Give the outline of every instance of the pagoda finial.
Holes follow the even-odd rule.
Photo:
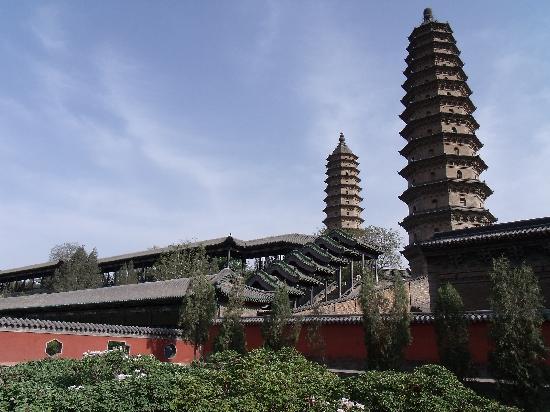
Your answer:
[[[423,14],[424,21],[425,23],[428,22],[433,21],[433,17],[432,10],[431,8],[425,8]]]
[[[339,139],[340,142],[342,143],[346,142],[345,141],[344,133],[342,132],[340,132]]]

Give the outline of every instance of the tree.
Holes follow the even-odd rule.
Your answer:
[[[306,337],[308,344],[310,352],[314,359],[324,362],[325,358],[326,342],[323,335],[321,331],[322,327],[322,323],[320,317],[322,315],[322,311],[320,309],[320,303],[315,303],[312,310],[311,315],[312,319],[308,324]]]
[[[292,314],[290,301],[287,289],[285,286],[276,288],[270,312],[264,321],[262,328],[262,335],[264,339],[264,346],[273,350],[279,350],[286,346],[294,346],[297,340],[300,330],[300,322],[295,322],[291,326],[290,321]]]
[[[51,283],[51,287],[54,292],[61,292],[82,289],[86,289],[97,288],[103,286],[103,278],[98,265],[97,256],[97,252],[95,248],[88,255],[83,245],[75,247],[75,244],[69,244],[67,243],[53,248],[50,254],[50,258],[62,260],[60,267],[55,270]]]
[[[362,283],[360,301],[363,314],[363,322],[365,341],[368,356],[367,363],[367,368],[376,370],[395,369],[399,368],[402,362],[404,350],[411,340],[410,331],[410,316],[408,308],[407,294],[404,283],[399,275],[395,276],[393,288],[393,296],[389,297],[384,295],[384,291],[377,288],[371,273],[365,273],[362,277]]]
[[[83,245],[73,242],[67,242],[54,246],[51,250],[49,256],[49,261],[67,261],[75,254],[78,249],[83,248]]]
[[[189,243],[183,243],[170,246],[170,251],[162,255],[159,260],[155,263],[154,268],[150,273],[156,280],[165,280],[188,277],[192,277],[201,274],[207,275],[215,273],[219,270],[215,260],[208,257],[204,246],[194,247],[190,247]]]
[[[232,287],[229,296],[228,302],[216,341],[214,347],[214,351],[233,350],[239,353],[246,353],[246,343],[244,327],[241,321],[244,308],[244,283],[243,279],[240,275],[236,275],[233,281]]]
[[[457,290],[450,283],[446,283],[438,289],[435,304],[434,317],[435,315],[435,327],[439,354],[442,365],[449,369],[460,378],[467,376],[470,366],[470,354],[468,346],[469,342],[468,325],[464,312],[464,307],[462,299]]]
[[[139,276],[138,272],[134,269],[133,260],[128,263],[124,263],[120,269],[115,273],[114,281],[115,285],[120,285],[135,284],[139,283]]]
[[[492,373],[499,383],[499,386],[504,397],[528,410],[537,410],[547,379],[544,360],[547,353],[541,333],[541,329],[543,321],[543,299],[538,282],[531,268],[524,263],[518,266],[513,266],[507,258],[503,257],[493,260],[493,267],[490,273],[491,288],[490,297],[490,303],[494,317],[491,329],[491,336],[494,342],[494,349],[490,355],[490,365]]]
[[[190,293],[183,300],[179,325],[183,330],[184,337],[190,341],[194,347],[194,358],[196,358],[197,351],[199,351],[199,355],[202,359],[204,344],[208,341],[209,333],[217,310],[215,291],[214,287],[205,274],[198,274],[190,279]]]
[[[379,268],[403,268],[403,263],[400,251],[403,247],[403,240],[399,232],[393,229],[370,225],[364,228],[355,229],[347,228],[342,230],[359,239],[378,248],[383,252],[378,258],[377,263]],[[318,232],[318,235],[321,235],[329,229],[323,229]]]

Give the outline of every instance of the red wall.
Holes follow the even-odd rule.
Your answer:
[[[190,363],[193,358],[193,348],[191,344],[179,339],[164,339],[141,337],[116,337],[53,333],[42,333],[38,331],[0,331],[0,364],[10,364],[49,357],[45,353],[46,343],[55,338],[63,343],[62,353],[58,356],[65,358],[81,358],[85,351],[102,351],[107,349],[108,340],[123,341],[130,347],[130,355],[151,354],[161,360],[179,363]],[[319,329],[325,343],[324,356],[330,364],[354,364],[359,366],[364,362],[366,354],[362,324],[325,324]],[[438,361],[438,355],[435,332],[433,324],[411,324],[412,343],[405,352],[406,360],[411,362],[430,363]],[[488,323],[473,323],[469,325],[470,339],[470,350],[474,362],[480,364],[487,363],[490,344],[488,333]],[[246,325],[247,350],[251,350],[263,346],[260,324]],[[308,356],[315,356],[307,338],[307,325],[303,325],[297,345],[298,350]],[[177,353],[171,360],[164,357],[164,346],[170,343],[176,345]],[[543,324],[543,336],[546,344],[550,347],[550,321]],[[217,334],[218,328],[216,325],[211,332],[211,341],[206,348],[207,352],[212,350],[212,342]]]
[[[181,363],[188,363],[193,360],[193,347],[182,340],[168,339],[158,339],[142,337],[120,337],[98,336],[66,334],[46,333],[11,331],[0,331],[0,364],[11,364],[33,360],[48,358],[45,352],[46,342],[55,339],[63,343],[62,351],[59,357],[80,359],[86,351],[103,351],[107,349],[108,341],[124,341],[130,348],[130,355],[147,354],[152,354],[160,360]],[[176,345],[176,355],[170,359],[164,358],[164,346],[170,343]]]

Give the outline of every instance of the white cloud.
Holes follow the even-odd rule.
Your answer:
[[[30,20],[29,24],[32,31],[44,47],[50,51],[57,51],[64,50],[66,46],[65,36],[60,24],[61,13],[59,8],[51,4],[38,7]]]

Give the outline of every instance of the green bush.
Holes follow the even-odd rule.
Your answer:
[[[205,362],[196,362],[186,367],[161,362],[150,356],[129,357],[121,350],[86,356],[81,360],[49,359],[0,368],[0,411],[53,412],[107,412],[138,411],[161,412],[167,411],[190,412],[302,412],[334,412],[340,409],[348,412],[367,411],[501,411],[512,410],[480,397],[462,385],[452,374],[442,367],[427,366],[416,369],[413,373],[383,372],[369,372],[354,378],[341,378],[316,363],[308,361],[293,349],[287,348],[277,352],[261,349],[242,355],[228,351],[213,355]]]
[[[363,374],[358,377],[347,380],[347,387],[350,398],[368,406],[367,410],[383,412],[398,411],[406,412],[439,411],[513,411],[513,409],[500,405],[496,402],[483,398],[470,389],[463,386],[456,376],[442,366],[434,365],[427,365],[417,368],[411,373],[390,371],[384,372],[370,371]]]

